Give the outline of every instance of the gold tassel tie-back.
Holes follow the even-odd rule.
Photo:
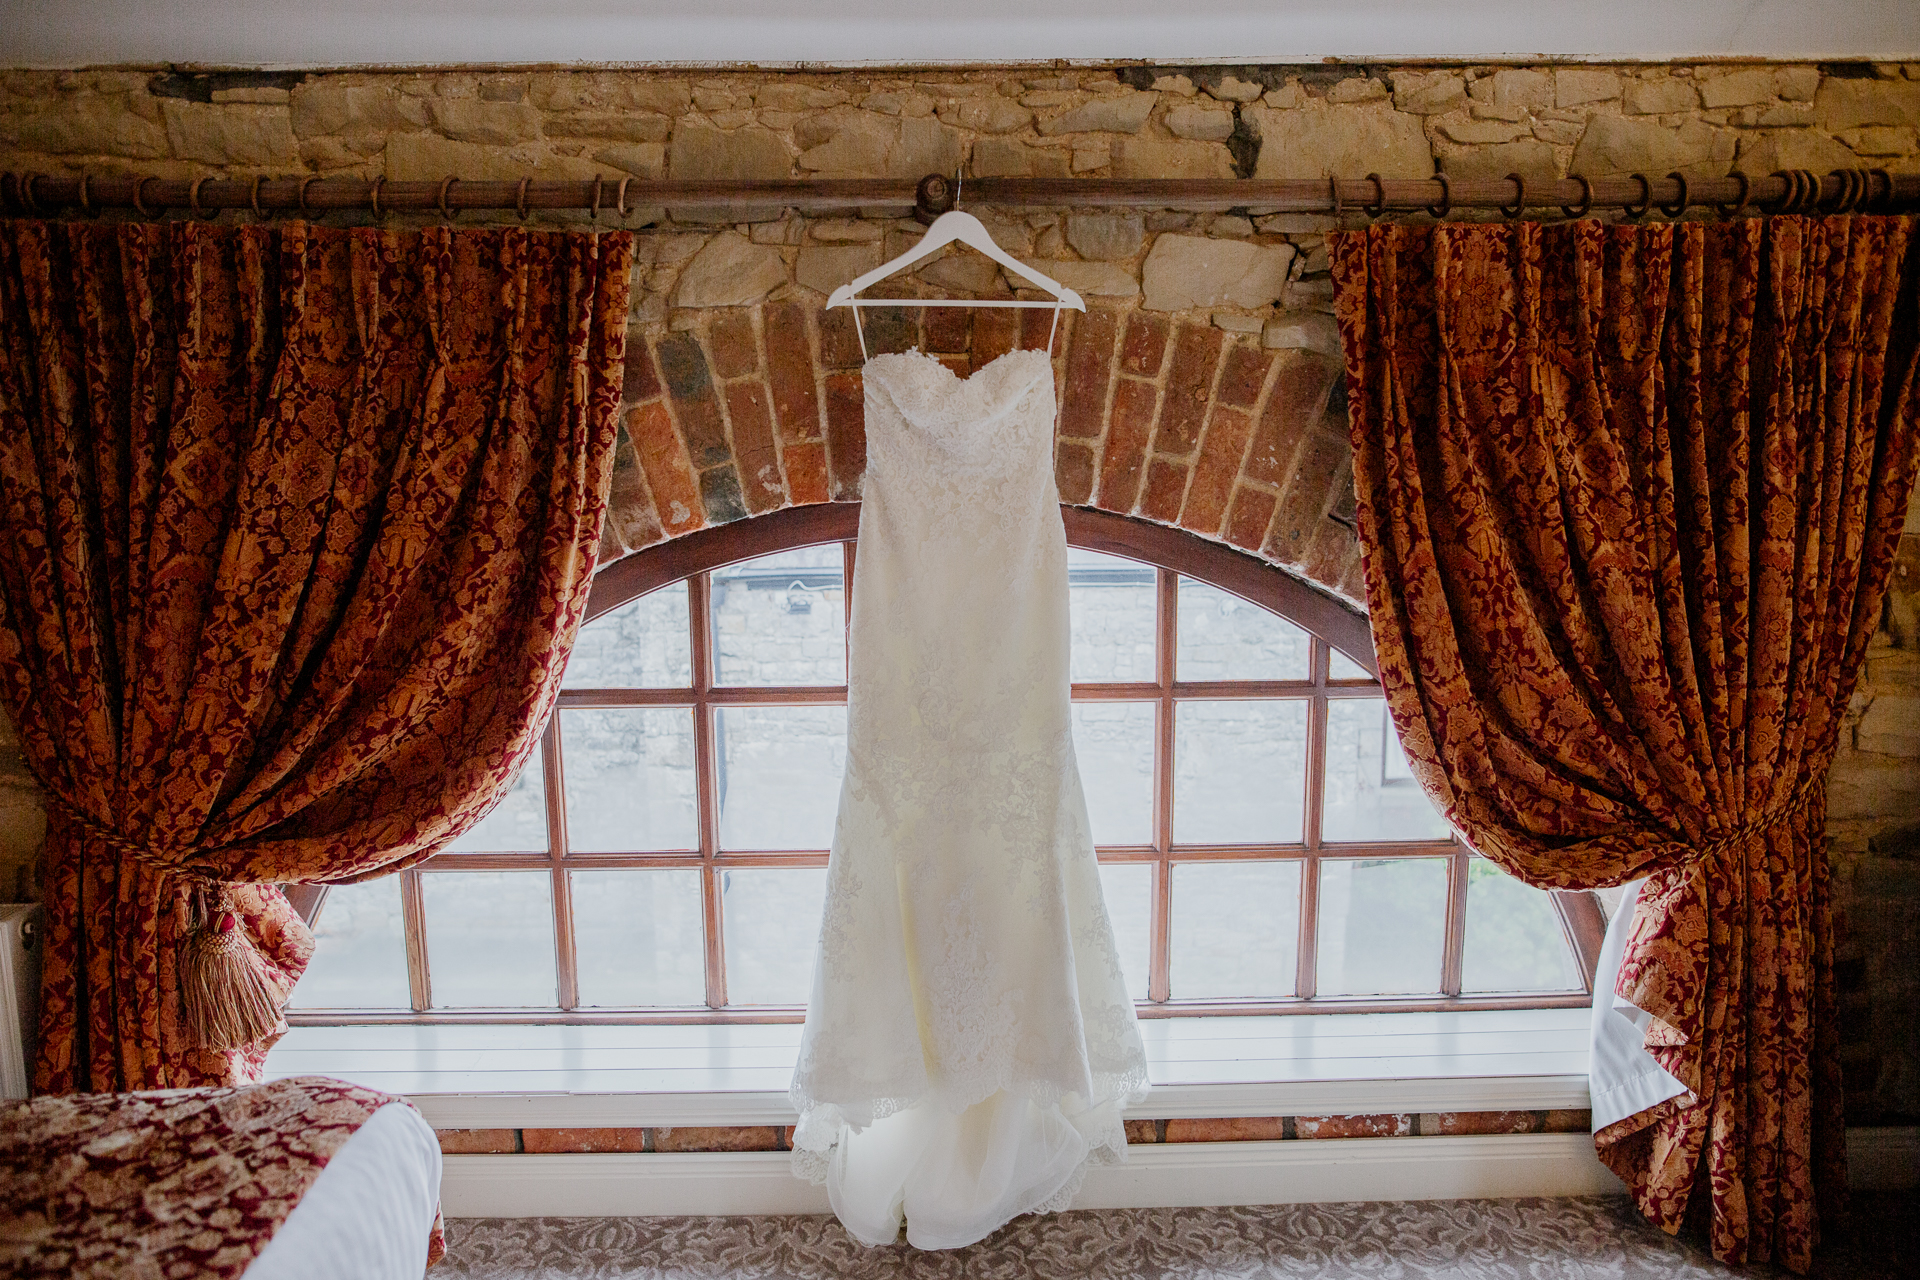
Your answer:
[[[270,1037],[279,1027],[281,1019],[279,994],[265,961],[246,934],[225,885],[212,886],[210,902],[205,902],[201,891],[194,893],[201,905],[182,948],[180,971],[182,1013],[189,1035],[196,1044],[215,1050],[234,1050]]]

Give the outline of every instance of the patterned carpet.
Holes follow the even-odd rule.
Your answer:
[[[1581,1198],[1299,1205],[1242,1208],[1085,1211],[1021,1219],[976,1246],[948,1252],[861,1248],[829,1217],[463,1219],[447,1221],[448,1255],[428,1280],[1226,1280],[1310,1277],[1321,1280],[1718,1280],[1738,1274],[1715,1263],[1700,1249],[1666,1237],[1640,1219],[1624,1199]],[[1824,1248],[1814,1274],[1822,1280],[1892,1280],[1920,1275],[1912,1206],[1904,1196],[1856,1199],[1855,1214],[1873,1245]]]

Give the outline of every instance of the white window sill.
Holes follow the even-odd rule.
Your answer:
[[[779,1125],[796,1121],[787,1093],[801,1032],[798,1024],[662,1026],[413,1025],[294,1027],[267,1058],[266,1076],[327,1075],[408,1097],[437,1128]],[[1162,1119],[1586,1108],[1589,1013],[1577,1009],[1156,1019],[1141,1022],[1154,1090],[1131,1116]]]

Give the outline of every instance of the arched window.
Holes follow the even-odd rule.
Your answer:
[[[600,573],[542,750],[498,808],[455,846],[399,876],[330,890],[317,923],[318,955],[295,995],[296,1020],[778,1021],[798,1018],[806,999],[845,750],[846,612],[856,554],[857,506],[807,506],[702,532],[616,562]],[[1074,732],[1111,916],[1142,1014],[1475,1008],[1584,1003],[1599,917],[1586,895],[1552,895],[1521,884],[1457,842],[1410,777],[1373,675],[1366,621],[1342,604],[1264,563],[1181,531],[1068,507]]]

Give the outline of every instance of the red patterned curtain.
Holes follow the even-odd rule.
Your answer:
[[[608,490],[623,356],[632,237],[505,230],[323,230],[305,225],[0,223],[0,691],[51,808],[41,872],[48,920],[37,1091],[106,1091],[246,1082],[257,1077],[268,1042],[209,1049],[183,1026],[179,968],[193,900],[224,892],[282,1002],[311,954],[311,939],[274,883],[367,878],[416,862],[482,817],[536,747],[587,597]]]
[[[1647,875],[1617,990],[1651,1015],[1648,1049],[1690,1092],[1597,1134],[1600,1153],[1660,1227],[1707,1221],[1717,1258],[1808,1268],[1822,1216],[1843,1206],[1844,1162],[1824,820],[1825,781],[1850,693],[1877,619],[1915,468],[1913,219],[1865,216],[1607,227],[1594,223],[1374,227],[1332,237],[1332,262],[1348,372],[1359,518],[1372,623],[1386,696],[1416,776],[1476,848],[1533,885],[1589,889]]]

